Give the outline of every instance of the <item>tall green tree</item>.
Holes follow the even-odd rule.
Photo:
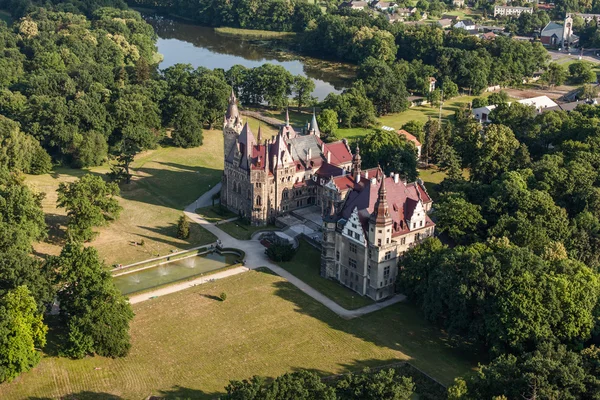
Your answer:
[[[342,400],[352,400],[357,399],[374,400],[378,399],[399,400],[409,400],[413,398],[415,385],[410,377],[398,377],[394,369],[384,370],[375,373],[371,373],[370,369],[365,369],[361,374],[350,374],[345,376],[336,384],[336,398]]]
[[[436,203],[434,213],[437,231],[447,233],[449,237],[458,243],[465,244],[472,242],[477,238],[478,230],[485,225],[486,222],[482,215],[480,206],[469,202],[463,196],[453,193],[448,193],[443,195]]]
[[[298,113],[304,105],[309,104],[312,100],[312,93],[315,88],[315,84],[310,78],[304,77],[300,75],[296,75],[293,80],[292,90],[294,94],[294,99],[296,100]]]
[[[19,286],[0,297],[0,382],[10,381],[21,373],[29,370],[39,362],[41,357],[39,349],[45,345],[46,341],[47,326],[43,322],[42,313],[38,311],[35,300],[31,295],[26,286]]]
[[[99,258],[97,251],[92,247],[85,247],[76,242],[69,242],[65,246],[58,257],[53,258],[50,263],[58,271],[61,288],[58,293],[58,300],[60,304],[60,313],[64,326],[64,331],[62,341],[63,347],[62,352],[68,356],[75,358],[82,358],[87,355],[92,355],[96,354],[108,357],[121,357],[127,355],[131,346],[129,332],[129,325],[134,315],[130,305],[125,297],[116,288],[111,276]]]
[[[58,199],[57,203],[59,207],[65,208],[69,217],[68,228],[68,236],[74,240],[89,241],[94,237],[93,227],[105,225],[110,221],[117,219],[122,208],[115,197],[119,194],[119,189],[116,183],[106,182],[99,176],[87,174],[74,182],[68,183],[60,183],[58,190]]]
[[[479,141],[475,155],[474,166],[471,175],[472,179],[488,183],[501,174],[508,171],[516,152],[519,147],[519,143],[511,129],[505,126],[493,124],[484,131],[482,139]]]
[[[405,179],[412,182],[416,180],[417,174],[416,167],[417,163],[416,156],[416,150],[413,143],[409,142],[394,131],[374,130],[361,138],[360,145],[363,167],[370,168],[380,166],[383,170],[385,174],[398,173]]]

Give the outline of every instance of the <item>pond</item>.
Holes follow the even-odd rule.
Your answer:
[[[236,263],[240,256],[235,254],[220,254],[216,252],[190,257],[135,272],[114,277],[115,284],[122,294],[126,295],[186,279],[223,268]]]
[[[164,58],[160,65],[163,69],[178,63],[188,63],[195,67],[220,68],[227,70],[238,63],[249,68],[261,66],[264,62],[282,66],[292,74],[306,76],[312,79],[315,84],[314,96],[322,100],[330,93],[339,93],[349,85],[354,72],[353,68],[346,64],[325,61],[308,57],[301,57],[286,51],[276,50],[264,45],[268,41],[262,40],[250,40],[243,37],[220,35],[213,28],[196,25],[158,15],[142,12],[143,17],[155,30],[159,38],[157,42],[158,50]]]

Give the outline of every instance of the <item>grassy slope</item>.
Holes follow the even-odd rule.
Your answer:
[[[374,303],[371,300],[356,293],[333,281],[320,276],[320,252],[302,239],[297,253],[291,261],[278,263],[283,268],[311,286],[343,307],[347,309],[355,309]]]
[[[226,232],[233,237],[242,240],[250,240],[253,234],[258,231],[267,230],[277,230],[278,228],[273,225],[261,226],[254,226],[248,225],[239,221],[233,221],[217,225],[217,227]]]
[[[0,399],[11,400],[31,397],[52,398],[73,394],[79,399],[109,398],[106,392],[128,399],[144,398],[151,393],[183,398],[210,398],[221,392],[230,379],[244,379],[256,374],[271,377],[301,368],[312,369],[324,374],[338,373],[409,359],[418,367],[446,383],[473,367],[474,361],[466,361],[458,350],[451,349],[444,335],[430,325],[411,306],[399,304],[373,314],[349,321],[341,319],[282,279],[271,274],[253,271],[135,305],[134,310],[136,314],[131,331],[133,347],[129,356],[121,359],[91,357],[81,360],[46,357],[37,367],[8,384],[0,384]],[[225,303],[213,299],[222,292],[229,294]]]
[[[121,196],[120,203],[124,209],[119,219],[107,226],[98,229],[99,235],[92,243],[109,264],[116,263],[126,264],[150,258],[157,254],[164,255],[172,249],[183,249],[215,241],[214,235],[194,224],[191,229],[191,237],[186,240],[176,239],[176,223],[182,209],[219,181],[223,165],[222,150],[222,134],[218,131],[206,131],[203,146],[191,149],[169,148],[159,148],[139,155],[134,164],[134,179],[130,185],[121,184]],[[43,254],[57,254],[60,250],[60,237],[66,221],[64,209],[56,209],[56,189],[60,182],[71,181],[88,172],[102,174],[108,171],[107,167],[99,167],[86,171],[63,168],[57,169],[53,173],[39,176],[27,176],[27,182],[36,189],[46,193],[44,204],[48,223],[52,226],[60,225],[60,229],[52,229],[51,243],[41,243],[36,246],[36,250]],[[145,241],[145,246],[132,246],[133,242],[140,242]]]
[[[263,30],[257,30],[236,28],[226,27],[221,27],[213,29],[218,33],[227,36],[250,38],[273,39],[277,39],[294,37],[296,34],[293,32],[282,32]]]

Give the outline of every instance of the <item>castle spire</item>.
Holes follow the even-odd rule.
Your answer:
[[[312,119],[310,126],[310,132],[315,135],[319,137],[320,137],[320,131],[318,126],[316,117],[315,108],[313,108],[313,112]]]
[[[261,127],[260,122],[259,121],[259,124],[257,136],[258,143],[259,145],[262,140]]]
[[[234,92],[232,88],[232,90],[229,98],[229,102],[227,111],[225,116],[226,120],[235,119],[236,121],[236,125],[239,118],[239,111],[237,105],[237,100]]]
[[[286,107],[286,115],[285,126],[288,127],[290,126],[289,117],[289,108]]]
[[[352,175],[355,182],[358,183],[359,178],[361,171],[361,160],[360,151],[358,143],[357,143],[354,156],[353,155],[352,164]]]
[[[374,206],[374,211],[370,218],[370,223],[375,223],[376,226],[384,226],[392,224],[392,219],[389,212],[389,206],[387,200],[387,192],[385,183],[386,179],[385,175],[382,175],[381,183],[378,192],[378,198]]]

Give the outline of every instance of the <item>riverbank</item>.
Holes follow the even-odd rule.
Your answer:
[[[296,32],[282,32],[262,30],[254,30],[237,28],[227,27],[218,27],[213,30],[219,34],[225,36],[240,37],[250,39],[287,39],[292,38],[296,36]]]

